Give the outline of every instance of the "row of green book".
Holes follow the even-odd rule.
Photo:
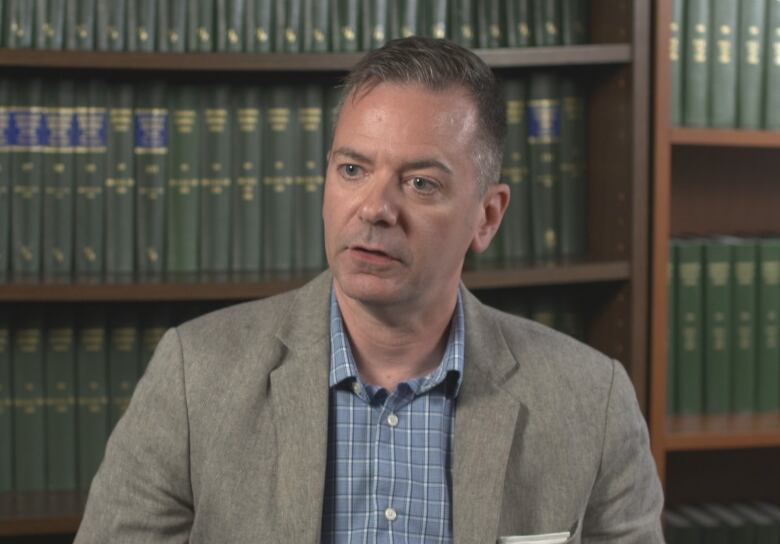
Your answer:
[[[326,157],[338,95],[336,88],[318,83],[287,85],[166,83],[158,80],[135,83],[97,80],[53,80],[33,79],[0,79],[0,280],[147,277],[167,275],[319,270],[325,267],[321,210]],[[509,126],[502,179],[513,188],[509,209],[499,238],[478,261],[523,261],[581,257],[585,252],[585,95],[576,80],[543,72],[504,82]]]
[[[38,307],[15,312],[7,306],[0,307],[0,491],[57,490],[87,489],[102,457],[107,437],[127,406],[134,388],[160,338],[168,326],[195,316],[204,309],[182,304],[173,311],[170,306],[142,306],[125,304],[108,306]]]
[[[778,410],[780,402],[780,238],[747,238],[721,237],[676,239],[671,242],[669,266],[669,324],[667,397],[669,414],[696,414],[737,413]]]
[[[780,506],[769,502],[755,501],[724,504],[712,503],[684,505],[666,509],[663,515],[664,533],[667,544],[777,544],[780,540]]]
[[[587,38],[587,0],[30,0],[6,0],[0,4],[3,8],[0,43],[9,48],[65,49],[70,50],[188,52],[351,52],[380,47],[389,39],[418,35],[451,39],[466,47],[487,48],[541,46],[584,43]]]
[[[774,0],[672,0],[669,51],[671,87],[671,120],[673,125],[680,126],[780,130],[780,3]]]

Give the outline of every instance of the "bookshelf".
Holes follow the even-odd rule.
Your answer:
[[[670,416],[667,412],[667,374],[668,310],[667,285],[670,238],[683,234],[702,235],[714,234],[753,235],[778,231],[780,220],[776,211],[780,196],[777,184],[777,173],[780,168],[780,133],[768,131],[672,127],[668,45],[670,37],[671,0],[664,0],[655,4],[653,159],[650,283],[650,380],[649,417],[652,449],[670,505],[692,501],[779,500],[778,479],[769,468],[780,447],[780,414],[774,412],[730,415]]]
[[[585,261],[544,266],[515,263],[499,267],[484,267],[464,272],[464,284],[473,289],[503,289],[510,296],[521,296],[523,288],[560,287],[580,293],[594,304],[589,308],[586,335],[590,344],[624,363],[636,387],[641,407],[647,404],[647,288],[649,195],[648,180],[649,151],[647,125],[649,118],[649,3],[642,0],[592,0],[591,5],[590,45],[476,51],[500,75],[520,75],[540,67],[563,71],[581,78],[588,86],[588,257]],[[30,50],[0,50],[0,64],[8,74],[25,73],[89,75],[116,73],[134,78],[190,76],[261,81],[265,78],[300,80],[306,78],[333,79],[353,66],[361,54],[204,54],[45,52]],[[0,283],[0,304],[147,301],[236,301],[272,295],[300,286],[314,274],[303,273],[212,278],[172,278],[159,282],[91,283]],[[72,533],[77,529],[84,496],[80,493],[64,493],[0,494],[0,536]]]

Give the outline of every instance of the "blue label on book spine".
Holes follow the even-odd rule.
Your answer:
[[[547,143],[558,142],[560,135],[560,125],[561,109],[559,100],[553,100],[546,99],[542,100],[535,100],[529,101],[527,110],[528,116],[528,141],[531,143]]]
[[[134,142],[137,153],[163,153],[167,152],[168,142],[168,111],[165,109],[151,109],[147,110],[134,110]]]

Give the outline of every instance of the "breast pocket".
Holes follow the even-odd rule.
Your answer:
[[[529,535],[523,535],[503,536],[498,538],[497,544],[579,544],[581,541],[581,520],[579,519],[570,527],[569,531],[564,532]]]

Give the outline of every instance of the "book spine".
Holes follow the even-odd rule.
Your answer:
[[[326,85],[324,92],[324,106],[323,117],[324,139],[324,147],[326,155],[330,151],[332,142],[333,133],[335,125],[339,102],[341,97],[341,88],[330,85]]]
[[[273,12],[274,0],[254,0],[254,22],[252,35],[250,41],[252,44],[251,50],[257,52],[268,52],[272,51],[274,42],[273,27]],[[331,5],[330,2],[322,2],[326,9]],[[330,27],[329,23],[325,26]],[[317,1],[317,5],[321,4]],[[330,0],[334,2],[337,0]]]
[[[477,14],[479,31],[478,32],[478,43],[480,48],[499,48],[504,46],[504,30],[503,28],[504,16],[502,8],[503,2],[500,0],[486,0],[483,2],[477,2],[478,10]]]
[[[230,52],[239,52],[244,51],[245,45],[244,27],[245,9],[246,0],[217,0],[217,34],[216,39],[217,51]]]
[[[757,364],[756,339],[756,311],[757,277],[756,267],[757,257],[756,245],[748,240],[734,245],[734,290],[733,299],[734,331],[733,335],[731,382],[732,390],[732,409],[736,412],[752,412],[756,406],[756,368]]]
[[[325,261],[323,238],[323,226],[321,216],[325,167],[324,160],[323,105],[324,101],[322,88],[319,84],[311,83],[302,88],[298,114],[298,122],[300,127],[302,159],[298,161],[300,176],[296,178],[297,194],[295,232],[293,244],[295,250],[294,267],[303,270],[321,270]]]
[[[766,0],[742,0],[740,7],[740,23],[739,40],[741,44],[741,49],[739,57],[738,109],[738,120],[740,128],[751,129],[760,129],[763,125],[763,84],[764,31],[766,8]]]
[[[261,145],[261,126],[260,91],[253,86],[246,85],[234,88],[233,92],[232,117],[233,145],[232,171],[234,183],[232,221],[232,270],[244,272],[259,271],[261,264],[261,219],[262,207],[260,187]]]
[[[119,309],[110,322],[108,354],[109,402],[109,428],[113,429],[128,407],[131,397],[139,376],[140,340],[138,317],[137,313],[131,305]]]
[[[47,484],[48,490],[77,490],[76,430],[75,385],[75,327],[72,314],[65,311],[56,314],[47,322],[46,335],[45,372],[46,436]]]
[[[449,0],[432,0],[426,4],[428,9],[425,17],[425,21],[427,25],[427,30],[426,35],[435,39],[445,39],[448,34],[448,6]]]
[[[121,51],[125,50],[126,44],[126,35],[128,26],[127,21],[127,4],[128,0],[97,0],[96,11],[96,48],[100,51]]]
[[[75,114],[78,137],[75,149],[75,201],[76,216],[75,227],[75,272],[78,277],[98,277],[104,272],[105,254],[105,197],[104,192],[107,143],[107,89],[104,83],[98,80],[91,80],[77,91]]]
[[[0,282],[6,281],[8,277],[10,258],[11,203],[12,182],[11,165],[12,136],[9,130],[11,123],[12,104],[11,83],[10,79],[2,78],[0,82]]]
[[[65,4],[62,0],[36,0],[35,11],[36,25],[35,38],[36,48],[48,50],[59,50],[63,48],[64,42]]]
[[[710,0],[687,0],[686,29],[685,77],[684,86],[684,124],[688,126],[707,126],[708,122],[709,102],[709,69],[708,65],[710,38]]]
[[[43,83],[41,79],[36,78],[16,83],[15,103],[10,109],[8,133],[11,140],[11,178],[12,182],[11,217],[11,241],[12,255],[11,268],[17,278],[38,278],[41,267],[42,193],[42,151],[48,145],[48,133],[42,106],[42,93]]]
[[[587,42],[587,8],[590,2],[587,0],[560,0],[561,24],[561,43],[564,45],[570,45],[583,44]]]
[[[530,31],[531,19],[530,4],[531,0],[510,0],[506,5],[506,43],[507,47],[529,47],[532,43],[532,39]]]
[[[400,13],[399,20],[400,26],[400,37],[408,37],[422,34],[420,24],[422,17],[421,6],[419,0],[400,0]]]
[[[528,147],[528,140],[526,118],[526,80],[516,77],[504,81],[504,92],[506,103],[507,132],[505,141],[504,162],[502,169],[503,182],[511,187],[511,196],[507,210],[502,223],[505,230],[503,254],[508,261],[517,262],[530,258],[531,254],[531,213],[529,188]]]
[[[166,100],[166,89],[164,83],[157,81],[137,85],[135,90],[136,104],[134,110],[134,153],[137,190],[137,215],[136,219],[137,237],[137,252],[136,261],[139,273],[143,276],[158,276],[162,273],[165,260],[164,252],[166,199],[165,184],[168,147],[168,112]]]
[[[174,52],[184,52],[187,48],[187,9],[188,5],[187,0],[168,0],[166,14],[166,25],[163,27],[164,31],[160,37],[159,43],[162,45],[164,43],[167,51]]]
[[[561,81],[561,95],[562,109],[561,124],[559,214],[560,220],[560,254],[563,259],[581,259],[586,255],[587,233],[587,178],[586,174],[587,156],[587,136],[584,88],[571,77],[564,77]]]
[[[230,269],[230,241],[232,177],[231,164],[230,88],[225,85],[215,85],[206,89],[205,94],[204,124],[202,152],[201,237],[200,260],[200,270],[206,272],[227,273]]]
[[[451,19],[450,26],[451,33],[450,38],[457,44],[467,48],[473,48],[476,43],[476,28],[474,14],[474,7],[473,0],[451,0],[450,5],[450,15]]]
[[[298,127],[297,120],[293,114],[296,108],[297,93],[291,86],[277,85],[270,88],[267,95],[267,110],[264,140],[268,158],[264,161],[263,178],[263,255],[264,269],[288,271],[292,269],[292,249],[293,240],[292,235],[294,216],[294,183],[295,171]]]
[[[71,19],[72,25],[68,27],[67,44],[69,49],[73,50],[90,51],[95,50],[95,19],[96,11],[95,0],[69,0],[76,2],[75,13],[75,20]]]
[[[134,142],[133,125],[133,85],[128,82],[121,82],[113,86],[109,95],[106,174],[105,185],[106,226],[105,270],[109,278],[129,278],[134,271],[135,241],[135,216],[136,188],[134,172],[133,147]]]
[[[373,49],[381,47],[387,42],[390,37],[390,20],[388,16],[389,9],[387,4],[387,0],[370,0],[364,4],[364,14],[367,20],[366,28],[363,33],[365,41],[364,49]]]
[[[765,121],[767,130],[780,130],[780,2],[776,0],[770,0],[768,10],[767,35],[767,51],[765,57],[765,88],[766,108]]]
[[[138,8],[136,0],[126,0],[125,19],[124,18],[125,25],[123,30],[125,42],[125,50],[130,51],[137,51],[139,48],[136,29],[138,25]]]
[[[761,411],[772,411],[780,408],[780,345],[778,341],[780,334],[780,319],[778,315],[780,311],[780,239],[765,239],[758,244],[758,287],[757,360],[757,409]]]
[[[167,307],[156,307],[142,314],[140,318],[140,355],[139,378],[142,376],[147,366],[153,355],[158,343],[168,328],[173,324]]]
[[[15,318],[14,344],[12,357],[13,367],[14,421],[13,420],[14,439],[15,491],[46,490],[46,470],[45,453],[46,449],[45,430],[43,356],[43,327],[40,315],[31,314]]]
[[[42,264],[44,279],[70,279],[73,265],[74,209],[73,187],[74,183],[74,152],[76,140],[74,127],[75,123],[75,83],[71,80],[60,80],[58,84],[48,86],[45,92],[47,107],[44,112],[49,133],[48,145],[43,157],[43,235]]]
[[[678,338],[677,310],[678,304],[678,244],[676,240],[671,240],[669,250],[669,258],[667,270],[667,289],[668,295],[667,322],[667,366],[666,395],[667,415],[673,415],[678,412],[677,405],[677,360]]]
[[[215,50],[215,0],[189,0],[188,21],[188,51],[210,52]]]
[[[34,43],[34,13],[35,3],[30,0],[6,0],[5,43],[5,47],[12,49],[31,48]]]
[[[670,85],[671,122],[672,126],[679,126],[683,124],[683,58],[681,46],[685,39],[684,34],[685,24],[684,20],[685,12],[685,0],[672,0],[671,17],[669,32],[669,69]]]
[[[559,235],[557,226],[556,195],[559,181],[558,168],[558,150],[560,139],[560,126],[561,108],[558,77],[553,73],[541,72],[530,75],[528,107],[527,108],[531,206],[532,212],[532,246],[534,258],[541,262],[549,262],[554,260],[558,252]]]
[[[136,50],[144,52],[151,52],[155,50],[156,45],[157,23],[157,0],[130,0],[136,2],[136,25],[134,29],[136,40]]]
[[[200,91],[195,85],[181,85],[172,90],[173,100],[170,107],[171,114],[170,169],[168,186],[167,235],[167,263],[166,268],[169,273],[185,274],[195,274],[199,269],[200,175],[200,141],[203,110],[200,101]]]
[[[285,0],[286,10],[284,21],[283,36],[283,51],[289,53],[296,53],[301,51],[302,45],[302,0]]]
[[[303,50],[309,52],[326,52],[330,50],[330,27],[329,22],[330,0],[304,0],[303,8],[304,12],[303,35]]]
[[[738,19],[738,3],[731,0],[713,0],[711,32],[713,42],[710,47],[711,52],[710,59],[710,126],[720,128],[736,127],[737,117],[737,72],[736,55]]]
[[[730,334],[732,310],[731,305],[732,282],[731,277],[731,247],[717,241],[710,241],[703,244],[703,251],[705,272],[704,277],[704,356],[704,412],[709,413],[724,413],[730,410],[730,372],[731,340]]]
[[[355,52],[359,50],[360,38],[359,34],[361,17],[360,8],[360,0],[333,0],[337,7],[338,48],[333,50],[344,52]]]
[[[170,25],[169,16],[173,0],[157,0],[156,5],[156,13],[154,18],[155,26],[151,31],[154,35],[155,47],[155,51],[160,52],[170,52],[168,37],[168,32]]]
[[[559,0],[533,0],[532,9],[532,32],[534,39],[534,44],[538,46],[549,46],[560,45],[561,41],[560,32],[560,10],[558,4]]]
[[[677,413],[682,414],[701,414],[703,409],[703,346],[702,321],[703,299],[702,262],[702,244],[694,240],[687,240],[679,243],[678,249],[677,284],[677,315],[676,320],[679,337],[677,345],[678,349],[676,358],[677,370]]]
[[[109,431],[108,400],[107,355],[105,315],[98,307],[86,310],[80,321],[77,336],[77,426],[78,430],[77,441],[79,489],[87,490],[102,459]]]
[[[13,426],[12,366],[11,351],[10,315],[10,309],[8,305],[0,306],[0,492],[13,491]]]

